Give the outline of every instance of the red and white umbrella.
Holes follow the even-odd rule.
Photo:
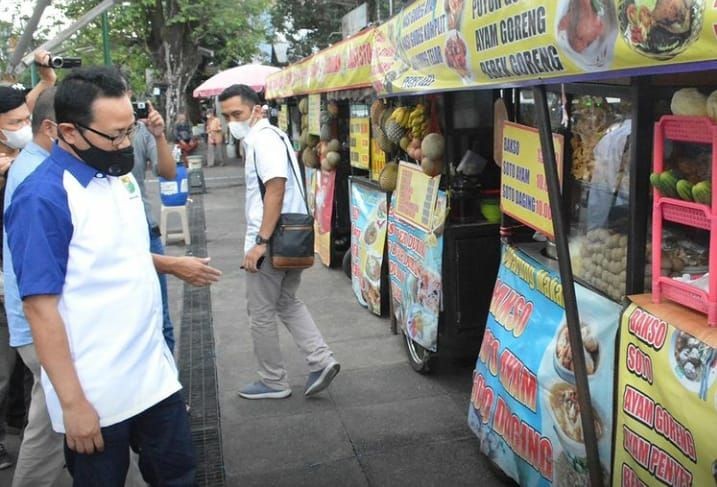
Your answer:
[[[258,92],[264,89],[266,78],[271,74],[280,71],[280,68],[257,64],[248,64],[223,71],[209,78],[193,91],[193,96],[196,98],[209,97],[219,95],[223,90],[232,85],[237,84],[244,84],[249,86],[253,89]]]

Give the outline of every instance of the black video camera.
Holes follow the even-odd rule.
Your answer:
[[[135,102],[132,102],[133,109],[134,111],[135,119],[139,120],[140,119],[147,119],[149,112],[149,106],[147,102],[143,101],[139,101]]]
[[[81,67],[82,63],[81,58],[77,57],[50,56],[49,61],[49,66],[56,69],[69,69],[77,67]]]

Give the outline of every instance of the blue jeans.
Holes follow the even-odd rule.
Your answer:
[[[182,394],[178,392],[139,414],[122,422],[101,429],[104,442],[104,451],[100,453],[82,454],[70,450],[65,441],[65,457],[68,470],[72,476],[74,487],[124,487],[129,465],[129,447],[139,454],[139,469],[145,481],[152,486],[187,487],[196,485],[196,458],[191,436],[189,419]]]
[[[175,342],[173,326],[169,310],[166,274],[158,273],[160,285],[163,313],[163,334],[170,351],[174,352],[174,348]],[[150,228],[150,252],[155,254],[164,255],[164,248],[161,241],[161,236],[157,227]]]

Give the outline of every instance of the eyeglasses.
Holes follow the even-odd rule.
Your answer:
[[[110,141],[113,148],[118,148],[126,138],[131,140],[136,132],[136,122],[130,127],[118,135],[112,136],[106,134],[79,123],[75,122],[76,126],[89,131],[98,135]]]

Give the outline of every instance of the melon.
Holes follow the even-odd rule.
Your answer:
[[[431,133],[426,135],[421,143],[421,149],[423,156],[433,160],[440,160],[444,154],[445,144],[445,140],[443,136],[437,133]]]
[[[318,162],[316,155],[313,149],[307,146],[302,153],[302,161],[307,167],[314,168],[317,166]]]
[[[339,152],[341,148],[341,145],[338,139],[333,139],[327,144],[328,150],[328,151]]]
[[[335,170],[338,165],[340,164],[341,158],[340,154],[337,152],[331,151],[327,153],[322,165],[322,168],[329,168],[329,170]]]
[[[443,165],[442,161],[438,160],[434,160],[427,157],[423,157],[421,161],[421,167],[424,173],[429,176],[433,177],[441,174],[443,169]]]
[[[403,151],[406,151],[408,149],[410,142],[408,138],[409,137],[403,136],[405,137],[402,137],[399,143],[399,145]]]
[[[387,164],[383,169],[379,175],[378,182],[380,187],[383,191],[390,192],[395,190],[397,182],[398,168],[398,163],[392,162]]]

